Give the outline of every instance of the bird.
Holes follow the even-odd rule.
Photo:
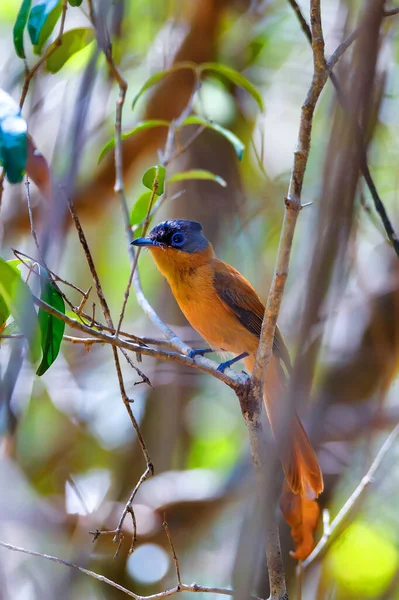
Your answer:
[[[132,245],[148,248],[160,273],[167,279],[175,299],[191,326],[206,340],[210,348],[193,350],[192,355],[215,351],[231,352],[237,355],[232,359],[224,362],[217,368],[222,371],[242,358],[249,373],[253,368],[257,351],[265,308],[254,288],[239,271],[216,257],[212,244],[204,235],[201,224],[194,221],[175,219],[162,222],[154,227],[147,236],[133,240]],[[296,413],[283,447],[278,449],[287,484],[293,493],[306,497],[317,497],[323,490],[323,478],[316,454]],[[289,352],[278,326],[275,331],[272,356],[266,371],[264,393],[264,401],[271,428],[275,434],[281,430],[279,403],[283,398],[291,368]]]

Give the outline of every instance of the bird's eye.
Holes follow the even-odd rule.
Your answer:
[[[180,247],[185,243],[186,239],[183,233],[177,232],[172,235],[171,241],[172,245],[176,247]]]

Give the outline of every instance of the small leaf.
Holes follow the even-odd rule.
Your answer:
[[[227,184],[225,180],[219,176],[209,171],[200,169],[194,169],[187,171],[174,174],[171,178],[168,179],[168,182],[174,182],[186,180],[211,180],[216,182],[223,187],[227,187]]]
[[[198,69],[198,65],[189,61],[185,62],[177,63],[167,70],[157,73],[150,77],[144,84],[134,98],[132,104],[132,110],[134,109],[139,99],[149,88],[153,86],[166,76],[173,72],[184,69],[189,69],[194,72]]]
[[[60,16],[62,9],[62,5],[61,0],[40,0],[32,9],[29,16],[28,25],[28,30],[33,47],[36,54],[41,54],[43,46],[51,34]]]
[[[150,202],[152,195],[152,191],[146,191],[139,196],[134,204],[130,213],[130,225],[137,228],[138,224],[139,226],[145,218],[148,212]],[[141,235],[141,229],[136,229],[135,234],[136,232],[137,236]]]
[[[234,84],[243,88],[252,96],[257,103],[261,111],[263,112],[264,106],[262,97],[256,88],[242,74],[228,66],[217,63],[205,63],[199,66],[201,73],[208,71],[213,71],[223,76]]]
[[[51,314],[40,308],[38,315],[39,324],[41,332],[41,342],[43,355],[42,360],[36,372],[39,377],[44,374],[57,358],[65,328],[65,323]],[[57,310],[65,314],[65,304],[63,299],[59,292],[52,282],[48,279],[42,279],[41,284],[42,288],[41,295],[41,300],[45,302]],[[41,267],[42,273],[46,274],[45,270]]]
[[[0,293],[11,314],[14,318],[22,334],[27,338],[32,361],[35,362],[39,360],[40,356],[40,332],[37,315],[33,303],[32,295],[28,286],[22,279],[19,270],[0,258]]]
[[[142,131],[151,128],[161,126],[169,127],[170,123],[169,121],[157,119],[139,122],[131,131],[122,134],[121,139],[125,140]],[[102,160],[106,153],[115,147],[115,137],[103,147],[101,151],[98,160],[98,164]]]
[[[83,0],[68,0],[70,6],[75,7],[79,7],[82,3]]]
[[[17,17],[14,27],[13,32],[13,38],[15,50],[18,57],[24,59],[25,55],[23,37],[25,28],[27,23],[29,13],[31,5],[31,0],[23,0],[19,11]]]
[[[149,189],[154,191],[157,196],[161,196],[164,191],[164,183],[165,179],[166,171],[164,167],[160,165],[155,165],[157,166],[152,167],[145,172],[142,179],[142,183]]]
[[[8,94],[0,89],[0,162],[3,166],[7,177],[10,183],[17,183],[22,180],[27,158],[27,126],[25,121],[20,115],[20,110],[18,106]]]
[[[234,134],[232,132],[217,124],[209,121],[201,117],[194,116],[190,116],[184,120],[181,126],[197,124],[205,127],[210,128],[224,136],[233,146],[237,156],[241,161],[245,147],[245,146],[241,140]]]
[[[54,73],[58,72],[72,56],[87,46],[95,38],[95,31],[91,28],[78,28],[67,31],[62,37],[62,44],[56,48],[46,61],[46,67],[49,72]],[[55,45],[55,41],[49,48],[50,49]]]

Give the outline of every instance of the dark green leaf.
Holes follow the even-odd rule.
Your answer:
[[[10,96],[5,92],[0,89],[0,162],[3,166],[7,177],[10,183],[16,183],[22,180],[27,158],[27,126],[25,121],[20,115],[20,110],[18,106]]]
[[[227,184],[225,180],[219,176],[213,173],[206,170],[198,169],[193,169],[188,171],[174,174],[171,178],[168,179],[168,182],[174,182],[188,180],[211,180],[216,182],[223,187],[227,187]]]
[[[91,28],[78,28],[70,30],[63,34],[62,39],[62,45],[57,47],[49,57],[46,62],[46,67],[49,72],[54,73],[58,72],[60,70],[70,57],[84,48],[95,38],[95,31]],[[50,47],[54,46],[54,42]]]
[[[146,191],[140,195],[134,204],[130,213],[130,225],[136,228],[135,232],[137,236],[141,236],[141,230],[137,229],[137,226],[142,223],[146,216],[148,212],[150,202],[152,195],[152,191]]]
[[[242,141],[234,134],[232,132],[217,124],[206,120],[204,118],[195,116],[191,116],[184,120],[181,126],[197,124],[205,127],[210,128],[216,131],[222,135],[232,144],[237,155],[241,161],[245,147]]]
[[[9,311],[14,318],[20,331],[28,340],[30,355],[33,362],[39,361],[40,356],[40,331],[31,293],[29,288],[26,283],[22,280],[19,270],[0,258],[0,294]]]
[[[164,184],[166,171],[164,167],[160,165],[155,165],[157,166],[152,167],[145,172],[142,179],[144,186],[151,190],[154,190],[155,194],[158,196],[162,195],[164,191]]]
[[[258,91],[242,74],[228,66],[218,63],[205,63],[199,66],[200,72],[210,71],[215,72],[229,80],[233,83],[245,89],[254,98],[258,105],[261,111],[265,110],[262,97]]]
[[[51,34],[57,22],[62,10],[62,4],[61,0],[40,0],[32,9],[29,16],[28,25],[28,30],[35,53],[40,54],[45,43]]]
[[[83,0],[68,0],[68,1],[70,5],[70,6],[77,7],[81,5]]]
[[[131,137],[136,134],[144,130],[155,127],[162,126],[169,127],[170,123],[169,121],[157,119],[139,122],[131,131],[122,134],[121,138],[124,140]],[[115,147],[115,140],[114,138],[108,142],[102,149],[99,156],[98,161],[99,163],[107,153]]]
[[[41,332],[42,360],[37,370],[36,374],[39,376],[43,375],[53,363],[58,355],[65,327],[65,323],[44,310],[40,308],[38,315],[39,324]],[[42,279],[42,283],[41,300],[45,302],[57,310],[65,314],[65,304],[63,299],[59,292],[52,282],[48,279]],[[45,270],[41,268],[42,273],[46,274]]]
[[[189,69],[194,72],[198,69],[198,65],[194,63],[190,62],[181,62],[174,65],[169,69],[155,74],[148,79],[134,98],[132,104],[132,111],[137,103],[139,99],[149,88],[153,86],[166,76],[173,72],[184,69]]]
[[[23,39],[24,31],[26,26],[31,5],[31,0],[23,0],[19,11],[17,17],[14,27],[13,32],[13,37],[14,45],[17,56],[21,58],[25,58],[24,45]]]

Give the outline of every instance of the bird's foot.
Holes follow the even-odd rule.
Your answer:
[[[229,360],[222,363],[218,366],[217,371],[222,372],[224,372],[224,370],[240,360],[248,356],[248,353],[243,353]]]
[[[204,348],[202,349],[194,349],[188,354],[189,358],[193,358],[196,356],[204,356],[205,354],[214,352],[214,350],[210,348]]]

